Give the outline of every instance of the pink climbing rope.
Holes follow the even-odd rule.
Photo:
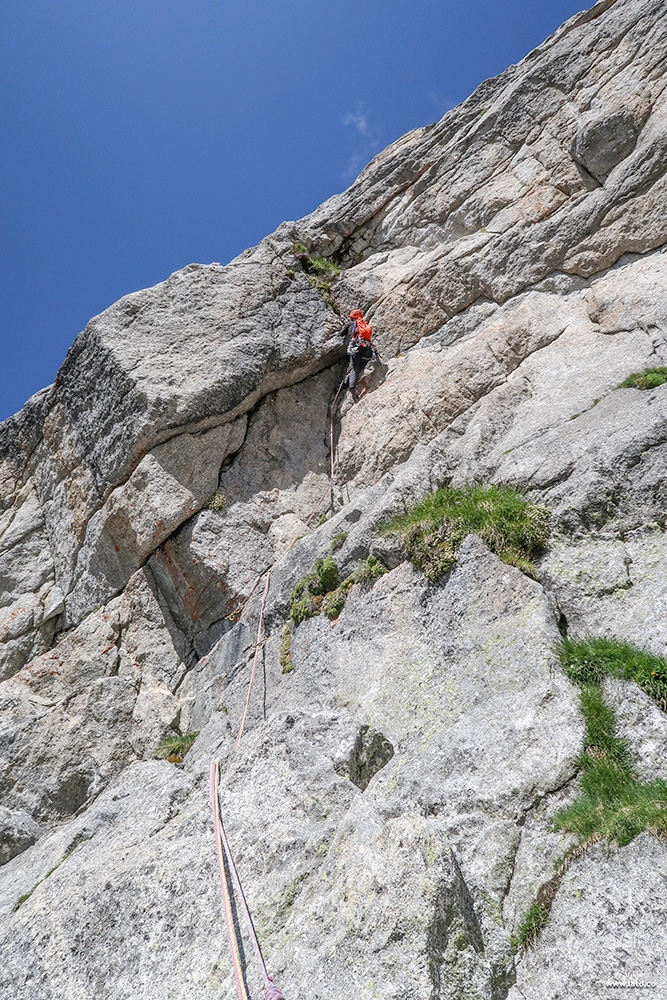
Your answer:
[[[261,644],[264,613],[272,569],[268,569],[267,576],[261,606],[259,624],[251,674],[248,687],[246,699],[238,732],[235,741],[235,750],[239,746],[243,733],[256,673],[257,666]],[[314,510],[306,522],[306,527],[318,511],[327,494],[331,491],[332,503],[335,478],[335,464],[334,427],[336,404],[345,379],[343,379],[338,388],[331,407],[330,424],[331,478],[330,488],[323,494]],[[260,578],[259,576],[250,593],[241,607],[240,614],[242,615],[252,595],[258,584]],[[297,540],[296,538],[287,549],[290,550]]]
[[[339,386],[331,406],[330,417],[330,456],[331,478],[331,488],[333,492],[335,477],[335,458],[334,435],[334,425],[336,405],[340,392],[345,381],[345,377],[341,382]]]
[[[270,581],[271,572],[269,569],[266,580],[261,607],[256,645],[252,669],[243,714],[235,742],[235,749],[239,747],[243,732],[255,677],[261,644],[264,612]]]
[[[231,898],[224,866],[223,848],[224,842],[221,836],[221,824],[218,799],[219,765],[217,761],[211,764],[210,787],[211,799],[213,810],[213,820],[216,839],[216,848],[219,874],[232,960],[235,982],[239,1000],[250,1000],[244,978],[238,940],[235,932]]]
[[[268,973],[251,916],[226,836],[221,818],[218,792],[219,778],[219,764],[215,760],[211,765],[211,797],[219,872],[225,906],[225,913],[232,954],[232,961],[239,1000],[248,1000],[231,905],[231,898],[224,865],[223,855],[232,878],[233,884],[253,947],[264,985],[265,1000],[285,1000],[283,993]]]

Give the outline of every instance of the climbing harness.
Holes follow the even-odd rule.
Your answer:
[[[222,892],[235,981],[239,1000],[250,1000],[245,980],[237,930],[235,924],[232,897],[228,875],[231,876],[232,885],[242,912],[263,980],[265,1000],[285,1000],[284,995],[268,973],[254,926],[226,836],[221,818],[218,789],[219,785],[219,762],[213,760],[210,771],[210,788],[219,875]]]

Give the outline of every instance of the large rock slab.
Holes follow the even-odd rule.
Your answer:
[[[165,764],[134,764],[80,816],[43,837],[0,874],[0,897],[8,908],[31,893],[4,925],[5,943],[20,940],[21,982],[27,998],[38,996],[55,957],[78,925],[90,928],[84,960],[72,951],[72,997],[88,997],[104,976],[113,975],[115,996],[147,997],[174,975],[197,998],[232,987],[222,928],[211,923],[217,910],[212,841],[206,803],[208,760],[222,757],[222,811],[270,964],[290,996],[348,997],[352,991],[389,998],[407,990],[415,997],[457,997],[465,986],[477,997],[503,995],[514,978],[513,957],[501,915],[522,819],[535,801],[571,776],[582,735],[575,690],[553,668],[551,646],[556,630],[552,606],[539,585],[502,563],[471,536],[455,571],[443,587],[432,588],[407,564],[381,579],[370,592],[354,590],[337,624],[320,619],[302,624],[293,639],[294,673],[280,674],[274,642],[267,645],[266,692],[257,691],[241,749],[232,748],[248,677],[237,676],[224,690],[225,710],[213,714],[186,761],[189,778]],[[167,930],[162,903],[178,884],[184,914],[178,944],[159,944]],[[49,928],[51,960],[27,958],[36,921]],[[123,957],[140,928],[157,947],[134,949],[132,992]],[[166,796],[179,804],[149,837],[141,834]],[[116,915],[110,935],[95,942],[94,932],[110,906]],[[69,907],[53,908],[63,878],[69,886]],[[195,936],[190,929],[201,905],[209,914]],[[122,832],[131,825],[136,844],[130,851]]]
[[[39,823],[49,825],[73,814],[97,796],[110,779],[135,758],[153,755],[161,738],[169,734],[178,723],[181,709],[173,692],[183,675],[183,665],[174,648],[165,619],[145,577],[139,572],[123,594],[89,617],[50,651],[42,654],[0,685],[0,784],[4,806],[26,813]]]

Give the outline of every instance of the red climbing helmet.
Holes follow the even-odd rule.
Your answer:
[[[359,337],[367,341],[371,341],[373,332],[371,326],[364,321],[361,311],[357,309],[350,312],[350,319],[356,321],[356,332]]]

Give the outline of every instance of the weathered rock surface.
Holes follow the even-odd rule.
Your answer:
[[[156,287],[128,296],[92,321],[76,340],[55,382],[0,427],[0,993],[23,1000],[192,1000],[235,995],[217,885],[207,784],[210,759],[221,758],[223,816],[270,967],[290,1000],[360,997],[411,1000],[603,997],[624,982],[655,982],[654,995],[664,988],[665,849],[646,833],[621,849],[599,844],[571,863],[535,949],[515,956],[510,940],[572,839],[552,831],[553,816],[574,797],[584,728],[577,690],[562,676],[553,650],[561,632],[612,635],[666,656],[667,384],[647,391],[618,387],[632,372],[667,365],[667,92],[667,11],[662,0],[602,0],[434,125],[412,132],[376,157],[351,188],[226,265],[191,265]],[[534,581],[502,563],[474,536],[465,540],[452,573],[432,587],[379,531],[383,523],[447,481],[511,483],[551,509],[551,540]],[[392,570],[374,584],[353,586],[338,621],[315,617],[291,630],[292,672],[282,673],[279,657],[292,588],[333,545],[341,577],[372,552]],[[667,717],[633,684],[614,680],[603,687],[642,778],[666,777]],[[349,307],[360,305],[373,322],[382,358],[356,402],[344,399],[332,426],[329,409],[343,374],[339,328]],[[345,267],[324,298],[294,260],[293,240]],[[163,737],[201,730],[182,767],[153,758]],[[258,668],[241,746],[233,750],[257,650]],[[260,986],[249,962],[247,979],[254,998]]]
[[[662,958],[667,941],[664,918],[664,894],[667,887],[667,845],[643,833],[631,843],[621,848],[596,845],[568,872],[556,897],[540,948],[528,953],[519,966],[517,984],[508,994],[510,1000],[541,997],[650,995],[659,996],[667,989],[667,979]]]

